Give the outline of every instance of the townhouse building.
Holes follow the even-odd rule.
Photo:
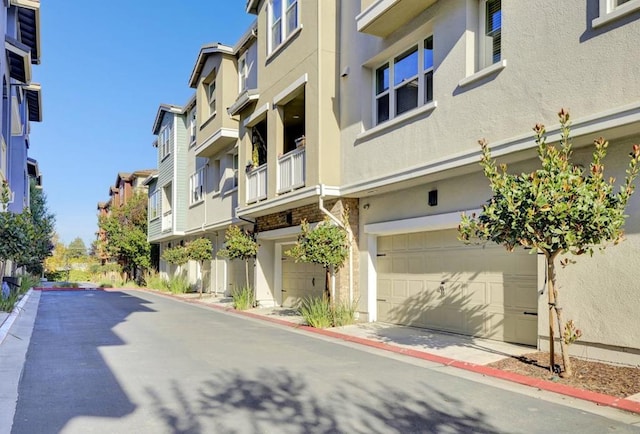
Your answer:
[[[324,273],[320,267],[292,262],[284,252],[296,241],[302,219],[315,223],[327,218],[348,229],[352,247],[349,259],[337,276],[338,298],[357,301],[360,320],[391,322],[548,348],[547,297],[544,257],[523,249],[510,253],[498,245],[466,246],[456,238],[461,213],[478,211],[492,193],[480,167],[478,139],[487,138],[494,154],[513,171],[531,171],[538,163],[531,128],[538,122],[546,123],[551,141],[559,140],[558,109],[571,110],[575,162],[588,168],[593,139],[604,135],[610,142],[606,173],[622,181],[631,144],[640,142],[640,71],[635,43],[640,37],[640,0],[539,1],[533,4],[496,0],[359,0],[339,3],[319,0],[247,0],[245,9],[257,19],[235,45],[209,44],[202,47],[188,83],[196,93],[184,107],[162,106],[154,125],[159,155],[159,177],[147,180],[150,190],[150,240],[166,247],[201,235],[211,238],[216,252],[223,246],[225,228],[236,223],[254,232],[260,245],[252,280],[261,306],[295,306],[305,296],[322,296]],[[579,257],[558,275],[565,317],[575,320],[584,336],[570,348],[578,356],[635,364],[640,361],[640,330],[634,317],[640,307],[635,272],[640,244],[640,196],[634,196],[628,205],[627,241],[591,257]],[[207,268],[209,288],[227,292],[238,281],[236,264],[216,258]],[[164,122],[175,126],[167,140],[169,152],[160,150]],[[164,209],[171,209],[174,219],[163,234]],[[203,273],[188,269],[192,279],[202,279]]]
[[[3,98],[0,107],[0,181],[7,182],[10,192],[10,201],[6,209],[12,212],[19,213],[29,206],[29,182],[28,152],[30,145],[30,122],[42,122],[41,93],[41,85],[32,82],[32,65],[40,64],[40,0],[11,0],[0,6],[0,26],[5,42],[5,55],[0,62],[0,70],[3,80]]]
[[[548,348],[547,294],[544,257],[520,248],[510,254],[497,245],[465,246],[456,239],[460,213],[478,210],[492,194],[479,166],[478,138],[487,138],[494,154],[516,173],[539,167],[531,128],[538,122],[546,124],[551,140],[559,140],[557,112],[564,107],[571,111],[575,162],[589,168],[593,139],[604,135],[610,142],[606,173],[622,181],[631,144],[640,142],[640,66],[633,60],[639,52],[633,43],[640,35],[640,2],[612,0],[520,3],[496,0],[450,0],[446,1],[366,0],[344,3],[343,16],[355,16],[355,22],[343,22],[340,67],[350,72],[340,84],[343,177],[339,193],[360,199],[361,314],[371,321],[388,321]],[[627,241],[591,257],[579,257],[559,273],[559,290],[565,317],[574,320],[585,334],[570,348],[576,355],[637,364],[640,354],[640,328],[634,318],[640,306],[634,270],[640,244],[640,196],[635,196],[628,205]]]

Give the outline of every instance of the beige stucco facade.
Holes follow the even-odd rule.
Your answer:
[[[629,61],[629,53],[637,51],[632,44],[640,35],[640,22],[628,16],[594,29],[592,21],[602,15],[596,2],[538,2],[525,7],[517,2],[502,2],[502,40],[500,60],[486,68],[478,68],[478,0],[437,1],[384,37],[360,31],[350,21],[343,22],[340,69],[351,71],[341,82],[342,195],[360,197],[360,279],[362,317],[376,319],[377,270],[376,263],[377,241],[383,234],[442,230],[456,227],[461,211],[479,209],[490,196],[488,183],[480,171],[478,139],[488,138],[495,153],[515,171],[532,170],[536,164],[532,127],[538,122],[546,124],[552,140],[558,138],[557,110],[565,106],[573,117],[575,161],[588,168],[590,143],[600,135],[611,141],[606,173],[622,181],[631,144],[640,142],[639,65]],[[577,257],[577,263],[559,271],[560,296],[566,318],[575,320],[584,337],[570,348],[579,356],[636,364],[640,359],[640,330],[634,316],[640,306],[634,274],[640,239],[638,234],[640,198],[634,196],[628,207],[627,240],[591,257]],[[376,125],[374,84],[376,69],[431,35],[433,39],[433,101]],[[543,257],[538,255],[538,346],[547,346],[548,320]],[[358,24],[363,24],[368,12],[353,3],[344,5],[343,16],[358,16]],[[437,189],[438,205],[428,205],[428,193]],[[412,1],[382,1],[375,4],[400,4]],[[380,24],[372,33],[389,31]]]

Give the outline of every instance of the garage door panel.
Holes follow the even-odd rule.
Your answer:
[[[407,324],[534,345],[537,338],[537,321],[535,316],[526,316],[525,312],[536,313],[538,296],[536,288],[537,276],[536,257],[521,251],[510,253],[499,246],[474,247],[462,245],[457,239],[457,232],[452,230],[379,237],[378,247],[386,250],[383,257],[378,257],[378,298],[390,300],[378,303],[379,320],[403,324]]]
[[[282,261],[282,306],[295,307],[304,299],[310,297],[320,297],[324,296],[325,276],[324,268],[316,264],[298,263],[288,258]]]

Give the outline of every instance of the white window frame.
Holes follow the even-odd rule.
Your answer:
[[[233,180],[233,188],[236,189],[238,188],[239,165],[239,156],[237,152],[233,154],[231,154],[231,165]]]
[[[216,115],[216,81],[214,78],[213,80],[205,84],[206,88],[206,92],[209,110],[209,117],[212,117]]]
[[[373,115],[374,125],[380,125],[406,113],[413,111],[433,101],[433,88],[432,86],[431,100],[427,100],[426,95],[427,77],[431,76],[433,86],[433,76],[434,66],[433,64],[425,68],[424,61],[424,54],[426,41],[431,40],[432,48],[434,43],[434,39],[433,35],[427,35],[401,52],[378,65],[373,72]],[[397,115],[396,100],[397,91],[417,79],[418,81],[418,98],[416,107],[415,107]],[[417,73],[395,85],[395,75],[394,66],[397,60],[409,53],[413,54],[413,50],[417,50]],[[388,96],[388,119],[379,120],[378,115],[378,100]],[[388,86],[378,93],[378,71],[385,67],[388,68]]]
[[[503,57],[502,54],[502,44],[500,40],[500,56],[498,59],[494,59],[493,39],[498,32],[501,39],[502,19],[502,5],[500,8],[501,17],[499,30],[492,37],[487,36],[487,4],[493,0],[481,0],[479,4],[478,51],[478,71],[479,71],[500,62]]]
[[[270,0],[267,7],[268,21],[268,53],[271,54],[287,41],[301,26],[300,4],[299,0],[280,0],[280,13],[278,18],[274,20],[274,0]],[[289,29],[289,18],[293,16],[295,26]],[[279,31],[280,37],[278,41],[274,40],[275,30]]]
[[[220,172],[221,165],[221,161],[218,159],[212,160],[209,164],[209,168],[211,175],[213,181],[212,192],[214,196],[220,194],[221,186],[220,188],[221,182],[221,170]]]
[[[190,141],[190,145],[194,145],[196,143],[197,123],[197,114],[195,106],[190,112],[189,115],[189,127]]]
[[[160,159],[163,160],[170,154],[170,140],[171,130],[170,126],[166,125],[160,130],[160,132],[158,135],[158,147],[160,151]]]
[[[238,74],[239,94],[247,90],[248,74],[248,69],[246,52],[239,57],[238,64]]]
[[[160,190],[156,190],[151,194],[149,196],[148,213],[149,217],[149,221],[151,221],[160,218]]]
[[[599,16],[592,21],[592,27],[597,28],[640,10],[640,0],[627,0],[623,1],[619,0],[599,0]]]
[[[190,205],[196,204],[203,201],[205,196],[204,192],[205,182],[205,166],[203,166],[194,173],[190,178]]]

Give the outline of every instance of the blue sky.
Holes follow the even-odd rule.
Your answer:
[[[63,242],[68,243],[78,236],[89,246],[94,239],[97,228],[97,202],[108,200],[109,187],[114,184],[118,173],[156,167],[156,156],[151,129],[159,103],[185,104],[195,90],[188,87],[188,80],[201,46],[212,41],[233,45],[256,17],[245,13],[245,0],[113,0],[106,2],[79,0],[59,1],[43,1],[41,5],[41,34],[42,64],[34,66],[34,81],[42,83],[43,123],[32,123],[30,157],[38,160],[49,208],[56,216],[56,230]]]

